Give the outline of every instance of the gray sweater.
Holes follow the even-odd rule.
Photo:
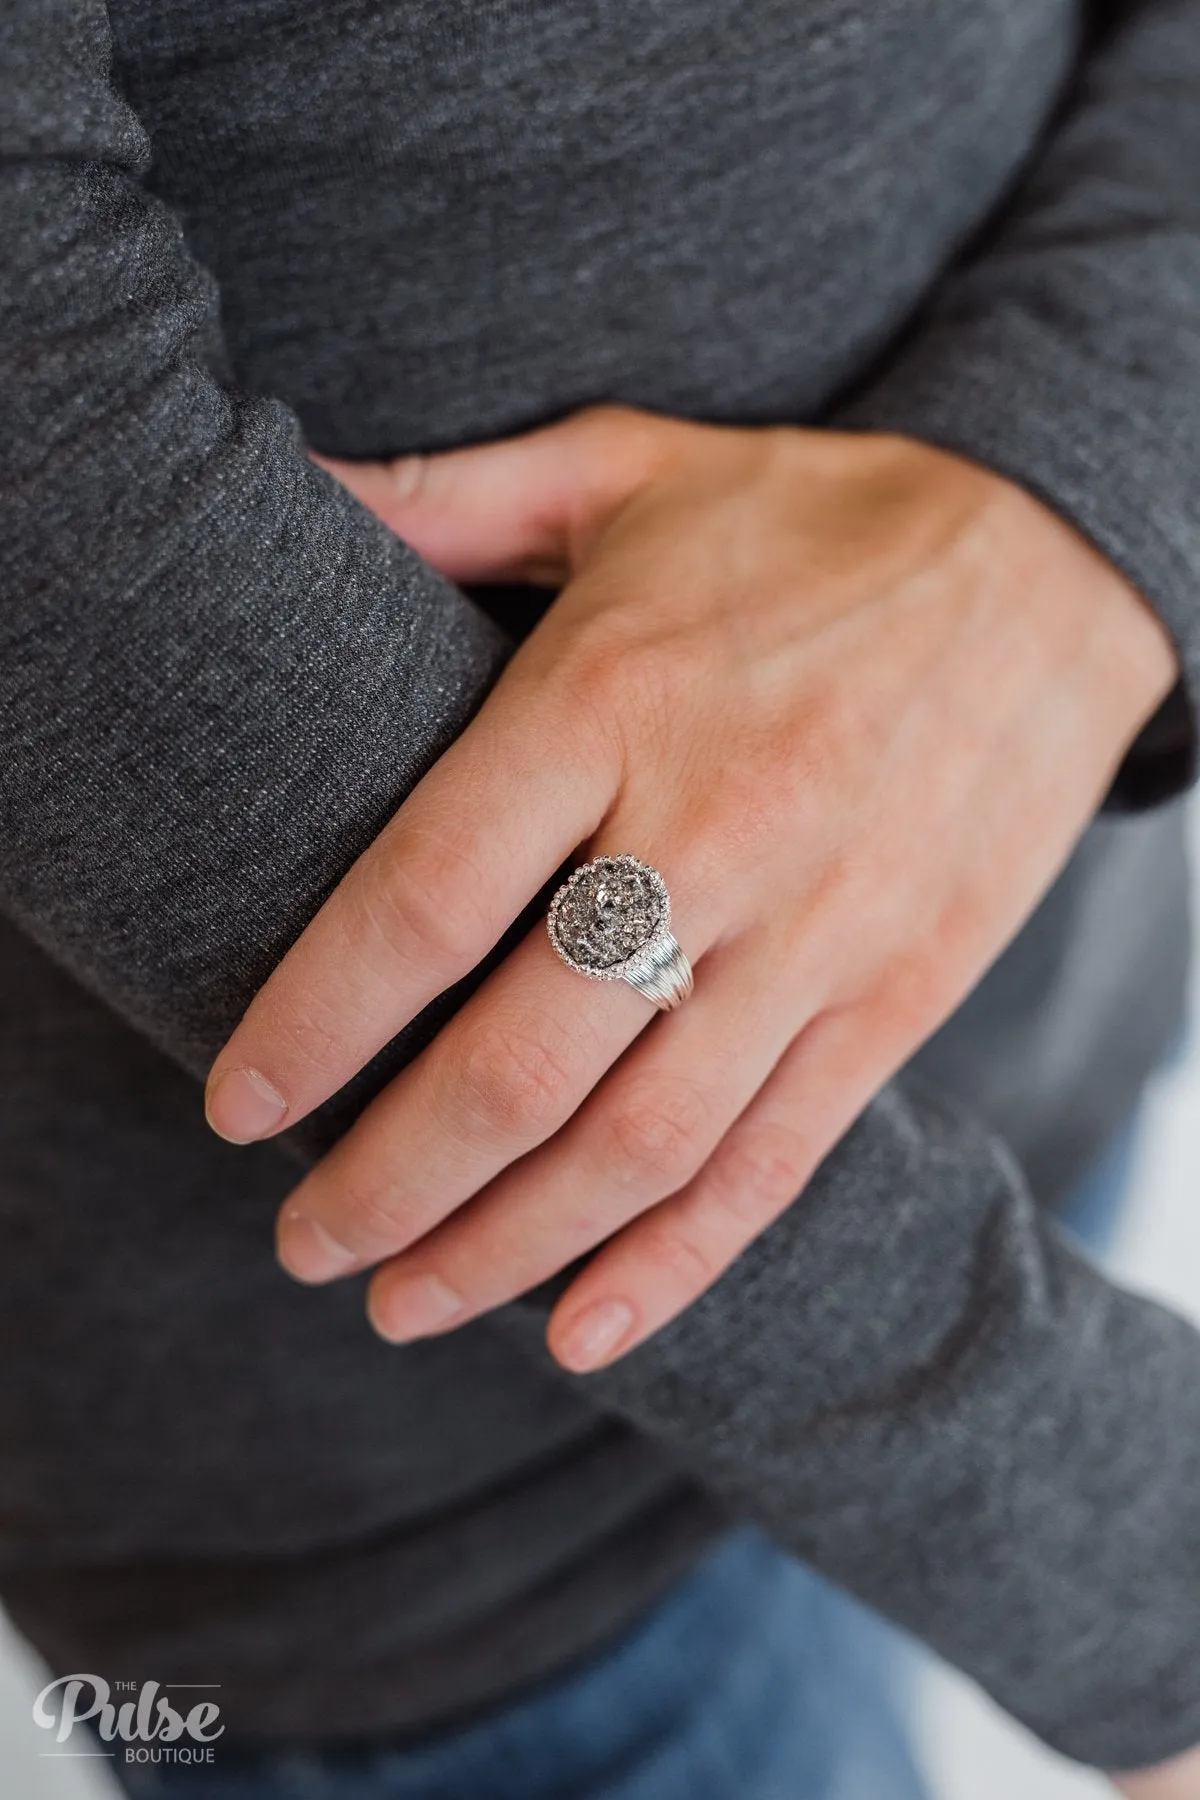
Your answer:
[[[0,890],[5,910],[0,1058],[0,1594],[57,1668],[221,1684],[230,1731],[252,1739],[406,1730],[446,1721],[555,1670],[635,1617],[734,1516],[746,1516],[974,1673],[1003,1705],[1074,1757],[1129,1767],[1200,1740],[1200,1338],[1178,1318],[1114,1287],[1061,1241],[1048,1214],[1127,1110],[1178,1028],[1187,942],[1178,794],[1192,774],[1200,624],[1200,0],[1139,0],[1081,11],[1064,0],[328,0],[10,0],[0,21],[0,568]],[[428,568],[304,458],[303,445],[364,457],[478,441],[607,397],[694,417],[897,429],[951,446],[1023,481],[1087,532],[1158,608],[1179,645],[1185,680],[1127,760],[1111,802],[1048,901],[950,1024],[867,1110],[795,1204],[684,1317],[607,1372],[569,1380],[541,1348],[542,1293],[441,1340],[389,1350],[361,1322],[361,1283],[301,1291],[271,1261],[271,1218],[295,1173],[436,1030],[483,972],[444,995],[290,1144],[237,1152],[204,1133],[196,1079],[283,948],[479,703],[539,603],[527,592],[465,595]]]

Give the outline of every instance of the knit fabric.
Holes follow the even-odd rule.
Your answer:
[[[13,0],[0,23],[0,363],[7,423],[0,441],[0,893],[5,909],[0,1330],[13,1380],[0,1395],[0,1592],[57,1667],[221,1683],[229,1728],[244,1737],[312,1737],[429,1726],[556,1669],[645,1607],[732,1513],[758,1518],[782,1542],[934,1644],[1055,1746],[1110,1767],[1151,1763],[1200,1737],[1200,1338],[1173,1315],[1116,1289],[1058,1239],[1045,1212],[1101,1145],[1178,1029],[1187,943],[1179,808],[1098,821],[1050,898],[956,1017],[860,1119],[794,1205],[686,1315],[607,1372],[572,1381],[548,1363],[538,1294],[441,1341],[389,1351],[361,1323],[361,1284],[301,1292],[270,1261],[270,1220],[293,1175],[438,1028],[545,904],[539,894],[483,967],[438,1000],[288,1145],[238,1153],[205,1136],[195,1081],[280,953],[484,697],[510,651],[520,605],[458,591],[388,533],[303,454],[386,455],[482,440],[605,398],[702,418],[899,430],[944,444],[1023,481],[1096,541],[1159,611],[1179,648],[1183,681],[1122,770],[1113,804],[1162,802],[1191,779],[1200,660],[1200,0],[1126,0],[1081,19],[1067,0],[605,0],[337,0],[307,11],[290,0]]]

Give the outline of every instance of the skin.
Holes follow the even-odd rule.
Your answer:
[[[1113,1776],[1114,1786],[1129,1800],[1196,1800],[1200,1795],[1200,1746],[1170,1761],[1144,1771]]]
[[[287,1128],[335,1091],[432,998],[473,967],[565,858],[631,852],[659,868],[671,889],[674,931],[696,967],[695,995],[667,1016],[622,982],[592,982],[565,967],[536,928],[287,1199],[277,1227],[280,1259],[299,1280],[324,1281],[370,1266],[369,1318],[393,1342],[454,1328],[596,1250],[559,1302],[547,1330],[552,1353],[575,1370],[613,1361],[688,1305],[790,1203],[863,1106],[952,1011],[1032,911],[1098,806],[1127,747],[1177,679],[1177,658],[1161,625],[1127,581],[1072,528],[1017,485],[962,459],[902,437],[700,425],[602,407],[526,436],[434,458],[325,466],[433,564],[458,581],[529,580],[562,589],[470,725],[425,776],[266,982],[212,1068],[206,1101],[213,1128],[240,1143]],[[1132,1800],[1200,1794],[1194,1762],[1180,1787],[1171,1767],[1120,1780]]]

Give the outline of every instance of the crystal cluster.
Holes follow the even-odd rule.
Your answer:
[[[667,916],[666,888],[655,871],[631,856],[600,857],[576,870],[555,896],[548,922],[551,939],[558,951],[572,966],[595,975],[613,972],[654,937]]]

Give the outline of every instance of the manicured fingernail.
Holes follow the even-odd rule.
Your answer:
[[[390,470],[393,487],[393,497],[397,500],[403,502],[411,498],[420,486],[424,474],[425,458],[418,454],[412,454],[395,460],[391,465]]]
[[[382,1291],[372,1294],[370,1308],[371,1322],[378,1333],[390,1342],[404,1342],[436,1332],[465,1310],[462,1297],[437,1275],[429,1273],[402,1276],[390,1281]]]
[[[317,1221],[297,1210],[288,1209],[281,1216],[277,1230],[277,1255],[284,1268],[298,1280],[308,1283],[321,1283],[346,1273],[358,1259],[356,1253],[342,1245]]]
[[[261,1138],[280,1124],[287,1111],[287,1103],[267,1079],[255,1068],[228,1069],[208,1086],[205,1105],[209,1124],[216,1133],[230,1142],[244,1144]]]
[[[636,1322],[633,1310],[625,1301],[609,1300],[592,1305],[576,1318],[556,1352],[557,1360],[569,1369],[582,1372],[598,1366],[616,1349]]]

